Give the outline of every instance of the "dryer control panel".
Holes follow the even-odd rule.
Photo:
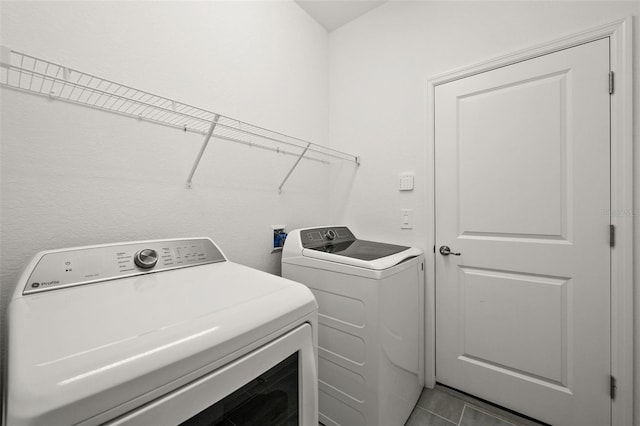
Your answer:
[[[306,229],[301,231],[301,237],[303,248],[316,248],[328,245],[336,245],[340,243],[352,242],[356,240],[354,234],[346,227],[330,227],[326,228],[321,228]]]
[[[193,238],[195,239],[161,240],[92,246],[42,252],[36,256],[37,262],[32,271],[23,290],[23,295],[138,275],[225,261],[227,260],[211,239],[205,238]]]

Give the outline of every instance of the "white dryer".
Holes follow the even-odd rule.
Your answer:
[[[282,276],[303,283],[311,289],[319,304],[319,414],[321,423],[326,425],[359,426],[402,426],[413,410],[423,388],[424,350],[424,257],[422,251],[415,248],[357,239],[346,226],[331,226],[327,227],[294,230],[288,234],[282,253]]]
[[[7,425],[136,425],[317,424],[317,377],[314,344],[317,338],[317,305],[310,291],[303,285],[228,261],[215,244],[208,237],[103,245],[41,252],[33,258],[22,275],[8,309],[8,350],[5,412]]]

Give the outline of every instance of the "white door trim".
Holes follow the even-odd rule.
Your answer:
[[[435,247],[435,188],[434,171],[435,126],[434,117],[435,110],[434,95],[436,86],[455,80],[488,71],[606,37],[610,37],[611,68],[615,76],[615,87],[611,102],[611,221],[616,228],[616,242],[611,254],[611,373],[617,380],[617,396],[612,402],[612,426],[623,426],[633,424],[633,321],[633,194],[632,85],[632,18],[628,17],[620,20],[477,64],[455,70],[430,78],[427,84],[427,151],[432,156],[427,161],[427,175],[432,181],[426,188],[432,192],[426,196],[430,227],[425,247]],[[425,385],[432,388],[435,384],[435,255],[426,257],[427,269],[426,294]]]

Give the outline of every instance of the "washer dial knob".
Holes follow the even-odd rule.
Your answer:
[[[336,232],[332,229],[331,229],[326,232],[325,237],[330,240],[332,240],[336,238]]]
[[[137,266],[144,269],[148,269],[153,268],[156,264],[158,260],[158,256],[156,251],[152,249],[144,249],[137,252],[134,257],[134,261]]]

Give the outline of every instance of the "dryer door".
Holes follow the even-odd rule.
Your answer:
[[[317,374],[311,325],[305,323],[281,337],[233,362],[157,400],[111,422],[107,425],[174,424],[184,426],[202,425],[249,424],[318,424],[317,393]]]

